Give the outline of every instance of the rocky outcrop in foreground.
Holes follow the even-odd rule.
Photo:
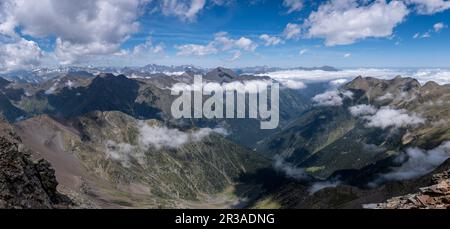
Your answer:
[[[378,204],[376,205],[375,209],[450,209],[450,169],[441,173],[433,175],[433,181],[434,185],[422,188],[420,188],[420,192],[416,193],[389,199],[386,203]]]
[[[20,139],[14,136],[7,124],[0,121],[0,209],[7,208],[31,208],[35,209],[60,208],[67,208],[72,203],[69,199],[57,191],[58,184],[55,176],[55,172],[47,161],[41,160],[34,162],[31,160],[30,155],[21,149]]]

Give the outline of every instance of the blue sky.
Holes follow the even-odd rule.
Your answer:
[[[265,65],[282,67],[331,65],[342,68],[351,67],[441,67],[450,68],[450,20],[450,2],[442,0],[407,0],[403,1],[375,0],[340,0],[322,1],[300,0],[254,0],[250,1],[222,0],[118,0],[113,2],[102,0],[64,1],[44,0],[39,4],[28,1],[7,0],[0,4],[0,71],[51,65],[111,65],[118,66],[143,65],[151,63],[170,65],[191,64],[204,67],[226,66],[235,67]]]

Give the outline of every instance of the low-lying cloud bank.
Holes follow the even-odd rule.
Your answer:
[[[350,107],[349,110],[352,115],[356,117],[368,115],[372,115],[376,113],[377,111],[377,110],[374,106],[365,104],[361,104],[363,105],[358,105]]]
[[[309,189],[309,193],[312,194],[313,194],[323,189],[328,188],[334,188],[342,184],[342,183],[340,180],[336,179],[334,180],[333,180],[318,182],[314,183]]]
[[[277,171],[283,173],[287,177],[299,181],[304,181],[311,182],[312,178],[308,174],[304,168],[298,167],[290,163],[285,161],[285,160],[282,156],[276,155],[274,158],[273,168]],[[323,189],[327,188],[336,187],[343,183],[338,179],[330,179],[332,180],[327,180],[310,183],[308,190],[311,195]]]
[[[359,69],[349,69],[338,71],[331,71],[315,70],[311,71],[305,70],[290,70],[270,72],[262,74],[257,74],[260,76],[268,76],[277,80],[292,80],[301,81],[307,84],[317,82],[331,82],[329,81],[342,82],[352,80],[359,76],[380,78],[381,79],[392,79],[398,76],[416,78],[422,85],[429,81],[434,81],[440,84],[450,84],[450,69],[388,69],[366,68],[361,68]]]
[[[296,80],[284,79],[279,79],[278,81],[280,82],[283,87],[290,89],[298,90],[300,89],[304,89],[308,86],[306,84],[301,81]]]
[[[203,91],[206,93],[210,93],[216,91],[233,91],[251,93],[257,93],[262,90],[266,90],[272,84],[272,80],[250,80],[241,82],[239,81],[227,83],[221,83],[223,84],[212,82],[204,82],[201,86],[193,84],[191,85],[183,83],[178,83],[172,86],[169,90],[176,91]]]
[[[292,178],[296,180],[308,180],[309,178],[308,174],[306,173],[305,169],[296,167],[296,166],[290,163],[286,162],[284,158],[278,155],[274,156],[274,161],[273,166],[275,170],[284,173],[288,178]]]
[[[363,104],[350,107],[349,110],[352,115],[356,117],[359,117],[367,121],[367,127],[375,127],[384,129],[392,127],[397,128],[402,128],[410,126],[413,126],[425,123],[425,119],[413,113],[409,113],[406,109],[395,109],[388,107],[384,107],[377,109],[371,105]]]
[[[384,129],[391,127],[396,127],[398,128],[421,124],[425,122],[425,120],[415,114],[409,114],[407,110],[402,109],[398,110],[389,108],[388,107],[384,107],[379,110],[372,116],[365,117],[369,121],[367,125],[370,127],[378,127]]]
[[[123,166],[128,167],[130,166],[133,159],[142,165],[144,164],[145,152],[151,149],[160,150],[164,148],[175,149],[191,142],[199,142],[210,135],[214,133],[222,135],[228,135],[228,132],[222,128],[203,128],[192,131],[184,132],[177,129],[173,129],[162,126],[152,126],[145,123],[140,123],[137,145],[132,145],[128,143],[120,143],[110,140],[105,143],[107,157],[117,161],[121,162]]]
[[[323,93],[317,95],[312,98],[312,100],[316,106],[339,106],[343,105],[343,102],[345,98],[352,99],[353,97],[353,93],[349,91],[330,90],[332,91],[327,91]]]
[[[243,81],[237,81],[225,83],[208,82],[204,82],[202,86],[196,85],[190,85],[182,83],[178,83],[174,85],[169,89],[173,91],[201,91],[202,88],[204,92],[210,92],[222,90],[223,91],[233,91],[249,93],[257,93],[263,90],[267,90],[271,86],[274,84],[273,80],[245,80]],[[277,81],[281,84],[281,88],[285,88],[297,90],[306,88],[307,86],[306,84],[300,81],[292,80],[283,80]]]
[[[171,129],[164,126],[152,126],[145,124],[140,127],[139,145],[146,149],[153,147],[157,149],[166,148],[178,148],[190,142],[197,142],[208,136],[212,133],[219,133],[223,134],[227,132],[221,128],[210,129],[212,128],[203,128],[190,132],[183,132],[177,129]]]
[[[391,171],[385,174],[381,174],[379,178],[374,182],[368,185],[375,186],[385,181],[397,181],[414,179],[420,177],[429,173],[433,171],[448,159],[450,158],[450,142],[446,142],[436,148],[431,150],[426,150],[418,148],[410,148],[398,156],[394,161],[400,166],[393,167]]]

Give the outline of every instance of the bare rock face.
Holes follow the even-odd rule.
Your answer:
[[[23,151],[20,143],[20,139],[14,136],[8,129],[7,124],[0,122],[1,127],[0,140],[0,208],[31,208],[35,209],[60,208],[65,208],[71,205],[71,201],[57,191],[58,184],[55,175],[55,171],[51,168],[49,163],[44,160],[39,160],[37,163],[32,161],[29,154]]]
[[[397,197],[390,199],[385,203],[377,204],[375,208],[380,209],[450,209],[450,181],[449,177],[450,173],[450,169],[441,173],[433,175],[433,181],[434,185],[422,188],[420,188],[418,193],[411,194],[404,196]]]

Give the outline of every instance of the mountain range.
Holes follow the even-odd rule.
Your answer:
[[[1,163],[22,158],[26,178],[18,178],[21,182],[10,182],[9,176],[17,176],[5,170],[0,175],[0,206],[30,208],[280,208],[362,208],[385,202],[392,198],[418,192],[419,188],[433,185],[432,176],[447,171],[450,152],[450,86],[429,82],[422,85],[415,79],[398,77],[388,80],[360,76],[349,82],[338,86],[325,82],[310,83],[300,88],[281,87],[280,96],[280,126],[273,130],[259,130],[260,119],[175,119],[169,114],[174,98],[169,89],[177,83],[192,83],[196,74],[201,74],[206,82],[225,84],[236,82],[277,81],[260,75],[276,69],[265,67],[234,69],[203,69],[192,66],[170,67],[150,65],[140,68],[86,68],[42,69],[26,73],[11,73],[0,78],[0,114],[6,121],[2,122],[5,137],[1,138]],[[32,194],[24,196],[10,187],[34,186]],[[301,70],[314,70],[335,71],[331,66]]]
[[[30,70],[20,70],[0,73],[0,77],[17,82],[28,83],[41,83],[60,76],[62,75],[79,77],[82,76],[92,77],[101,73],[106,73],[123,74],[129,76],[135,76],[143,78],[162,73],[168,75],[178,75],[187,72],[193,74],[205,74],[215,69],[213,68],[207,68],[190,65],[170,66],[151,64],[139,67],[110,67],[72,66],[66,67],[66,66],[42,68],[38,68]],[[262,74],[270,72],[285,70],[300,70],[311,71],[315,70],[330,71],[337,71],[339,70],[331,66],[313,67],[304,67],[286,68],[262,66],[257,66],[255,67],[247,67],[230,69],[240,75],[243,74]]]

